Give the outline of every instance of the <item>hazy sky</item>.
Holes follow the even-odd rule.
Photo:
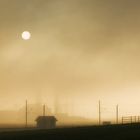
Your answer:
[[[64,101],[68,103],[71,102],[83,113],[80,114],[84,115],[83,106],[86,107],[86,113],[95,114],[97,109],[97,102],[100,98],[104,104],[116,105],[117,103],[121,106],[124,113],[140,113],[139,108],[133,108],[136,106],[140,105],[140,54],[139,56],[140,48],[140,0],[0,0],[0,98],[0,104],[2,108],[14,107],[13,104],[22,104],[27,97],[31,101],[42,101],[48,103],[52,101],[54,95],[58,94],[61,99],[61,103]],[[22,40],[21,34],[25,29],[31,32],[32,36],[31,40],[27,41]]]

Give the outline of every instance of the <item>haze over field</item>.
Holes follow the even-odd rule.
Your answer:
[[[140,17],[140,1],[136,0],[0,0],[0,110],[17,110],[24,105],[26,99],[28,99],[30,103],[46,103],[50,108],[54,109],[54,105],[57,97],[62,111],[74,115],[89,117],[95,119],[98,117],[98,100],[102,100],[102,111],[104,117],[115,117],[115,108],[116,104],[119,104],[120,110],[120,115],[139,115],[140,113],[139,108],[140,104],[139,100],[140,96],[140,54],[139,56],[140,48]],[[31,32],[32,36],[30,40],[24,41],[21,37],[21,33],[26,30]]]

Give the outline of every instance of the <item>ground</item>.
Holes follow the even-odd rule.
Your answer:
[[[6,132],[1,132],[0,135],[0,140],[60,140],[78,140],[76,139],[85,140],[137,140],[135,139],[140,140],[140,125],[138,124],[133,124],[129,125],[119,125],[101,126],[95,126],[85,127],[69,128],[65,128],[49,130],[25,130]]]

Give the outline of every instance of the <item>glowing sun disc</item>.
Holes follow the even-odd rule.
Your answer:
[[[22,39],[27,40],[29,40],[31,37],[31,33],[28,31],[24,31],[22,34]]]

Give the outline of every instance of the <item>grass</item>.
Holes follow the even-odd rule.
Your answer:
[[[89,140],[137,140],[135,139],[140,140],[140,124],[128,124],[124,125],[119,125],[101,126],[95,126],[81,127],[67,128],[63,128],[48,130],[26,130],[6,132],[1,132],[0,135],[0,140],[60,140],[73,140],[77,139],[84,140],[82,139]]]

